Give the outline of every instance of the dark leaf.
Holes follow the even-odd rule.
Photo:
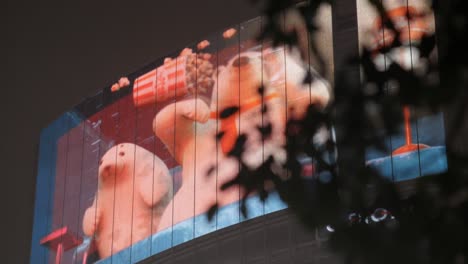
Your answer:
[[[243,199],[242,200],[240,206],[240,210],[241,212],[243,217],[247,218],[248,216],[248,212],[247,210],[245,198]]]
[[[239,107],[233,106],[234,107],[229,107],[225,109],[220,113],[220,117],[221,119],[225,119],[235,114],[239,111]]]
[[[244,150],[244,147],[247,140],[247,136],[244,134],[240,134],[236,140],[234,147],[227,153],[227,156],[232,157],[237,157],[239,160]]]
[[[314,79],[312,74],[310,70],[309,69],[306,73],[305,78],[304,76],[303,84],[310,84],[312,83]]]
[[[207,217],[209,221],[211,221],[217,212],[218,210],[218,205],[217,203],[213,205],[212,205],[209,209],[207,213]]]
[[[216,170],[216,166],[211,166],[207,171],[206,176],[209,177],[213,175],[214,172],[215,174]]]
[[[259,87],[257,91],[258,91],[259,95],[263,96],[265,91],[265,89],[263,85]]]
[[[427,35],[423,36],[419,45],[420,57],[423,58],[428,58],[435,48],[436,41],[436,37],[435,34],[430,34],[432,35]]]
[[[263,126],[257,126],[257,128],[261,134],[263,139],[269,138],[272,132],[272,124],[269,122]]]
[[[216,136],[216,138],[218,141],[222,139],[225,134],[225,131],[223,131],[219,132]]]

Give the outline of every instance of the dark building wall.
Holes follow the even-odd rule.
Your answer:
[[[165,264],[191,264],[196,263],[213,264],[217,263],[238,264],[242,263],[249,264],[270,264],[290,263],[313,264],[328,264],[341,263],[341,259],[330,252],[327,248],[327,231],[309,230],[299,223],[295,215],[286,210],[278,212],[244,222],[218,231],[193,240],[151,257],[139,263],[148,264],[152,263]]]

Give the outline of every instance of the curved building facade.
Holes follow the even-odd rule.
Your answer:
[[[334,260],[324,248],[327,236],[324,232],[306,230],[288,213],[286,205],[272,188],[265,203],[255,194],[246,197],[248,215],[242,215],[239,204],[245,192],[236,186],[223,190],[219,188],[239,172],[240,165],[233,157],[237,138],[242,135],[246,137],[246,147],[242,157],[246,166],[257,167],[270,155],[279,162],[285,158],[281,147],[284,142],[283,132],[287,118],[301,115],[311,102],[325,108],[333,96],[332,90],[334,66],[341,64],[346,56],[359,54],[359,45],[379,45],[381,39],[375,37],[375,32],[385,32],[373,10],[363,1],[339,1],[334,8],[323,7],[316,19],[321,30],[311,37],[300,24],[291,24],[287,12],[282,25],[286,30],[293,27],[298,31],[301,45],[308,47],[312,38],[326,60],[323,66],[311,54],[306,61],[300,59],[301,50],[292,50],[256,39],[265,22],[261,17],[221,30],[121,78],[65,113],[42,130],[39,150],[36,201],[30,263],[180,263],[239,263],[328,263]],[[367,152],[367,164],[376,168],[386,177],[396,182],[403,182],[446,169],[443,117],[441,113],[408,118],[401,127],[401,134],[387,138],[393,152],[385,154],[371,148]],[[391,59],[412,65],[416,61],[412,45],[390,58],[377,58],[385,69],[387,59]],[[434,30],[434,21],[427,20],[416,24],[407,23],[408,40],[417,41],[416,32]],[[414,0],[405,5],[393,0],[387,2],[389,10],[422,10],[426,7]],[[303,159],[304,177],[314,177],[313,160]],[[272,124],[271,136],[263,141],[258,128],[268,123]],[[413,151],[407,146],[423,143],[428,149]],[[312,84],[303,82],[307,72],[312,72]],[[208,219],[207,215],[216,203],[219,209]],[[353,69],[358,77],[360,69]],[[401,109],[410,114],[412,109]]]

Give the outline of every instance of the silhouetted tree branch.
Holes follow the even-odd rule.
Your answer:
[[[437,34],[426,34],[413,47],[419,50],[419,57],[422,67],[408,69],[393,61],[383,70],[377,66],[372,55],[376,53],[387,54],[402,46],[399,30],[388,16],[385,8],[379,0],[369,0],[382,18],[383,27],[394,36],[391,42],[374,50],[364,47],[359,57],[349,58],[342,67],[335,69],[334,102],[324,110],[311,104],[303,120],[291,119],[287,123],[285,148],[287,155],[285,162],[280,163],[271,156],[265,158],[263,165],[255,169],[249,168],[242,159],[246,135],[241,135],[229,155],[236,158],[241,165],[237,177],[223,185],[222,190],[238,184],[245,190],[241,210],[246,215],[245,198],[255,191],[265,201],[270,190],[264,186],[272,185],[293,212],[311,229],[328,229],[330,248],[343,255],[346,263],[468,263],[467,222],[468,218],[468,146],[466,137],[468,133],[468,54],[466,50],[468,46],[468,21],[466,0],[432,1],[437,21]],[[402,121],[402,104],[418,111],[433,112],[444,110],[446,114],[446,142],[449,167],[447,172],[419,178],[408,183],[411,187],[409,191],[399,184],[387,180],[375,170],[365,166],[364,152],[371,146],[389,154],[392,150],[385,143],[385,139],[395,134]],[[336,4],[332,0],[312,1],[299,7],[294,6],[297,1],[287,0],[264,0],[263,4],[266,24],[258,40],[269,39],[276,45],[302,48],[297,30],[285,31],[280,21],[287,18],[288,12],[296,12],[304,19],[308,32],[312,33],[318,29],[312,19],[321,5]],[[300,158],[306,156],[315,162],[315,172],[313,177],[303,177]],[[349,65],[362,68],[363,78],[359,83],[347,71]],[[317,143],[313,138],[324,128],[335,133],[323,142]],[[266,139],[271,132],[271,123],[258,129]],[[323,62],[323,57],[313,45],[309,50]],[[413,15],[408,13],[406,18],[410,21],[426,14]],[[217,205],[210,210],[209,216],[213,216]],[[304,82],[311,82],[311,76],[307,75]],[[227,115],[237,109],[227,109]]]

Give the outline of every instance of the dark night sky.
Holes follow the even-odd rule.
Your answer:
[[[163,56],[218,30],[256,16],[259,12],[246,0],[237,1],[229,0],[191,0],[153,1],[143,0],[122,2],[108,1],[45,1],[8,0],[6,7],[6,15],[2,15],[2,25],[7,25],[6,36],[2,33],[2,46],[7,58],[6,71],[2,69],[2,79],[8,82],[2,88],[1,112],[2,168],[6,168],[1,175],[8,181],[1,184],[3,190],[2,195],[2,230],[6,230],[7,236],[0,239],[9,244],[6,249],[7,261],[1,263],[29,263],[30,238],[32,226],[37,148],[40,130],[84,98],[109,85],[119,77],[133,71],[157,58]]]

